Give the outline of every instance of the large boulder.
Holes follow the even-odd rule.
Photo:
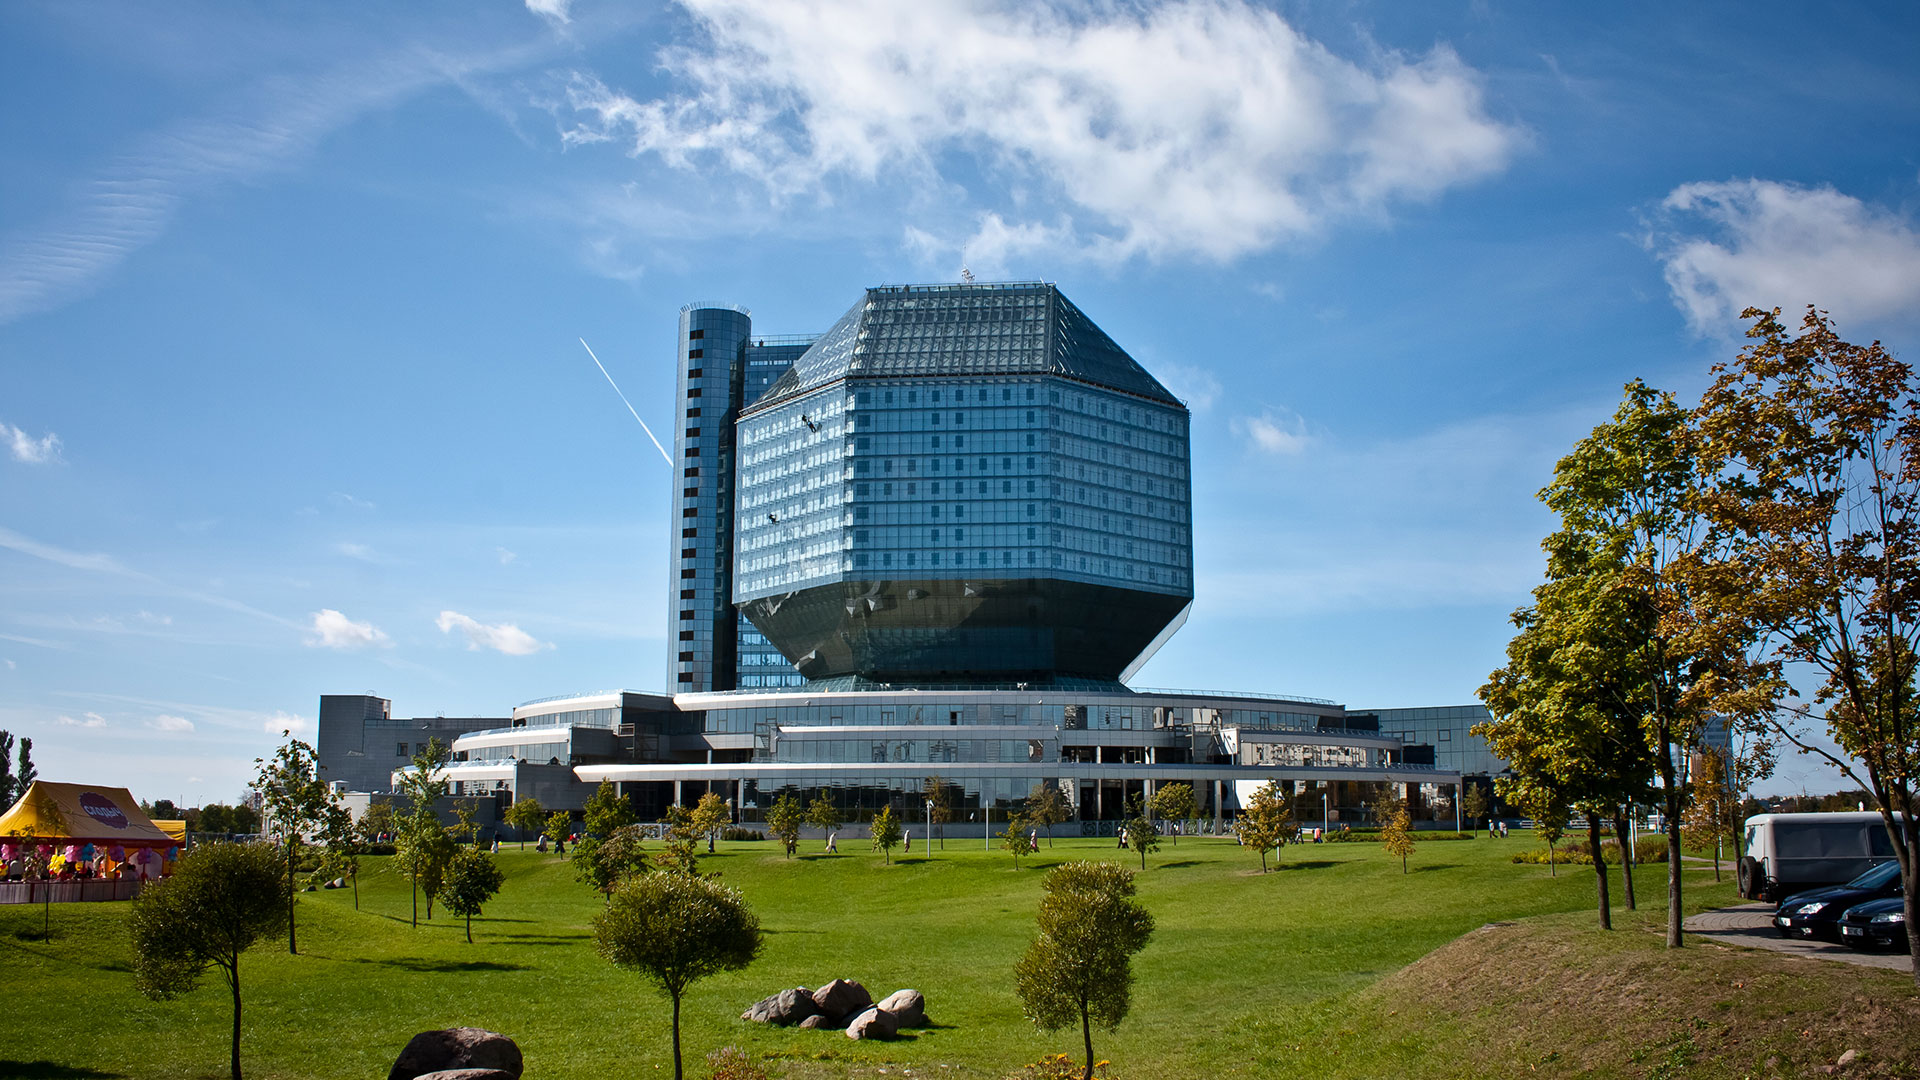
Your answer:
[[[899,1028],[916,1028],[925,1026],[926,1018],[924,996],[916,990],[902,988],[877,1004],[879,1009],[892,1015]]]
[[[516,1074],[502,1070],[492,1069],[454,1069],[423,1074],[415,1080],[518,1080]]]
[[[894,1015],[876,1006],[868,1008],[855,1017],[846,1030],[847,1038],[855,1040],[886,1039],[892,1038],[897,1034],[898,1026]]]
[[[820,1013],[810,990],[803,986],[778,993],[762,1000],[742,1014],[742,1019],[784,1026],[797,1024]]]
[[[813,992],[812,999],[820,1012],[835,1020],[856,1015],[874,1004],[870,994],[857,980],[835,979]]]
[[[496,1070],[518,1080],[523,1071],[523,1059],[519,1049],[512,1039],[499,1033],[470,1027],[420,1032],[410,1040],[390,1070],[387,1080],[416,1080],[433,1073],[455,1070]]]

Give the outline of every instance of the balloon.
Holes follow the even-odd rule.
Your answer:
[[[17,848],[12,844],[0,845],[0,861],[5,861],[9,862],[13,860],[17,853]]]
[[[79,846],[70,844],[65,848],[65,859],[69,862],[77,862],[80,858],[80,853]]]
[[[38,853],[43,857],[50,857],[54,852],[54,846],[49,843],[43,843],[37,846]]]
[[[124,846],[116,844],[109,852],[109,858],[115,862],[124,862],[126,859],[126,850]]]
[[[168,847],[165,858],[169,861],[172,861],[178,858],[178,845]]]
[[[96,846],[90,842],[82,846],[80,854],[82,860],[92,860],[96,853]]]

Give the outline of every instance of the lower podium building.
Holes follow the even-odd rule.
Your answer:
[[[527,703],[505,725],[459,734],[450,773],[460,790],[576,808],[601,781],[615,784],[647,819],[713,790],[730,800],[739,821],[756,823],[780,794],[828,798],[855,824],[886,807],[913,823],[938,789],[955,828],[1001,821],[1042,785],[1062,791],[1087,831],[1100,831],[1167,783],[1189,783],[1207,821],[1225,820],[1268,779],[1293,793],[1300,822],[1355,820],[1381,785],[1402,785],[1416,807],[1449,818],[1462,774],[1499,769],[1464,729],[1485,712],[1471,708],[1361,713],[1315,698],[1130,688],[1133,673],[1186,621],[1193,599],[1188,409],[1052,284],[970,283],[870,288],[823,334],[758,337],[749,312],[734,305],[689,305],[679,315],[668,694],[614,691]]]

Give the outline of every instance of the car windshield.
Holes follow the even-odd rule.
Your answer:
[[[1897,862],[1888,862],[1876,866],[1848,883],[1847,888],[1872,890],[1881,888],[1898,878],[1899,866]]]

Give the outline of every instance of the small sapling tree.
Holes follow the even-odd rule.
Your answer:
[[[1159,846],[1159,831],[1149,814],[1140,796],[1136,794],[1128,799],[1128,819],[1125,823],[1127,846],[1140,855],[1142,871],[1146,868],[1146,854]]]
[[[1243,846],[1254,848],[1260,854],[1263,874],[1268,871],[1267,852],[1273,851],[1277,863],[1279,850],[1294,831],[1291,805],[1280,793],[1278,782],[1270,780],[1256,790],[1233,826]]]
[[[472,943],[471,922],[473,916],[481,914],[484,904],[496,894],[504,882],[504,876],[490,853],[462,846],[450,860],[444,879],[440,884],[439,895],[447,910],[465,920],[465,932],[468,943]]]
[[[892,849],[900,844],[903,832],[900,820],[893,812],[892,807],[884,807],[871,823],[871,845],[874,850],[881,850],[887,864],[890,865],[890,854]]]
[[[744,968],[757,957],[762,943],[758,920],[738,892],[707,878],[678,874],[649,874],[627,880],[614,891],[605,910],[593,917],[595,948],[609,963],[641,973],[671,999],[675,1080],[682,1080],[680,1021],[682,995],[693,982],[719,972]]]
[[[232,1011],[231,1078],[241,1080],[240,1047],[242,1023],[241,954],[262,938],[278,934],[288,917],[286,899],[290,889],[277,850],[266,845],[200,844],[178,861],[172,876],[150,882],[134,900],[127,920],[132,937],[135,986],[145,996],[161,1001],[194,989],[209,965],[218,967],[230,990]]]
[[[1026,1016],[1043,1030],[1056,1030],[1077,1023],[1082,1028],[1085,1057],[1083,1080],[1091,1080],[1094,1063],[1090,1029],[1096,1024],[1113,1031],[1124,1018],[1129,1008],[1132,978],[1130,957],[1144,948],[1154,929],[1153,918],[1136,900],[1132,872],[1111,863],[1070,862],[1049,870],[1037,919],[1039,935],[1015,967],[1016,989]]]
[[[784,854],[790,858],[796,850],[801,829],[806,817],[805,812],[798,800],[791,792],[783,792],[768,811],[767,822],[770,833],[781,841]]]
[[[807,815],[807,823],[823,831],[823,846],[830,841],[833,835],[841,826],[840,813],[823,791],[810,804]]]
[[[1181,823],[1183,827],[1197,816],[1198,811],[1193,789],[1189,783],[1171,783],[1161,786],[1155,793],[1152,802],[1153,813],[1157,818]],[[1174,844],[1178,844],[1178,833],[1175,833]]]
[[[545,810],[536,798],[530,796],[516,800],[506,813],[505,820],[519,835],[520,850],[525,850],[527,834],[540,830],[544,820]]]

